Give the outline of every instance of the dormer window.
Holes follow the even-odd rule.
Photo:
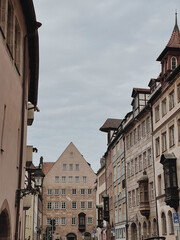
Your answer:
[[[177,58],[176,57],[172,57],[171,60],[171,70],[174,70],[177,66]]]

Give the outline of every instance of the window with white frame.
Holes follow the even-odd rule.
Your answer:
[[[62,201],[61,204],[61,209],[66,209],[66,202]]]
[[[84,195],[85,193],[85,189],[81,189],[80,192],[81,190],[81,195]]]
[[[173,56],[171,59],[171,70],[174,70],[177,66],[177,58]]]
[[[72,194],[75,195],[76,195],[77,191],[76,189],[72,189]]]
[[[72,171],[73,169],[73,164],[69,164],[69,170]]]
[[[55,210],[59,209],[59,202],[54,202],[54,209],[57,209]]]
[[[118,212],[116,207],[115,209],[115,224],[119,223],[118,222]]]
[[[48,217],[47,220],[47,225],[51,225],[51,218]]]
[[[139,155],[139,171],[142,171],[143,167],[142,155]]]
[[[88,189],[88,195],[91,195],[92,193],[92,189]]]
[[[119,222],[123,221],[122,220],[122,214],[121,205],[119,208]]]
[[[174,135],[174,125],[173,125],[169,127],[169,143],[170,147],[174,146],[175,142]]]
[[[59,195],[59,189],[55,189],[55,195]]]
[[[75,182],[78,183],[79,181],[79,176],[75,176]]]
[[[74,217],[72,217],[71,222],[72,225],[76,225],[76,218]]]
[[[167,144],[166,131],[162,133],[162,152],[166,151],[167,149]]]
[[[93,218],[92,217],[88,217],[87,219],[87,223],[88,225],[92,225],[93,223]]]
[[[159,105],[155,107],[155,120],[156,122],[160,120],[160,116]]]
[[[48,189],[47,191],[47,195],[52,195],[52,189]]]
[[[47,202],[47,209],[52,209],[52,202]]]
[[[73,178],[72,176],[69,176],[69,183],[71,183]]]
[[[88,201],[88,209],[92,209],[92,201]]]
[[[61,191],[62,195],[66,195],[66,189],[62,189]]]
[[[76,171],[79,171],[79,164],[76,164]]]
[[[73,201],[72,204],[72,209],[76,209],[77,208],[77,204],[76,201]]]
[[[85,209],[85,201],[81,201],[81,209]]]
[[[87,181],[87,177],[85,176],[83,176],[83,182],[86,183]]]
[[[62,176],[62,183],[65,183],[66,181],[66,176]]]
[[[138,158],[136,156],[135,161],[135,173],[139,172],[138,171]]]
[[[53,218],[55,219],[55,224],[56,226],[59,225],[59,218],[57,217]]]
[[[164,116],[167,112],[167,103],[166,98],[162,100],[162,116]]]
[[[149,133],[151,128],[151,126],[150,117],[147,117],[146,120],[146,129],[147,133]]]
[[[55,176],[55,182],[58,183],[59,181],[59,176]]]
[[[67,170],[67,164],[63,164],[63,170]]]
[[[169,109],[170,111],[173,107],[174,108],[175,105],[174,92],[173,90],[169,95]]]
[[[65,217],[61,217],[61,225],[66,225],[66,218]]]
[[[156,156],[157,158],[160,154],[160,141],[158,136],[155,140],[155,144]]]

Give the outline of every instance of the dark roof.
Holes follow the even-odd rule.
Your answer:
[[[175,25],[169,41],[165,48],[162,52],[157,59],[157,61],[161,61],[162,59],[169,50],[180,50],[180,33],[179,28],[177,22],[177,14],[176,12],[175,19]]]
[[[29,101],[36,106],[37,105],[38,89],[39,69],[39,38],[37,28],[42,25],[36,21],[36,17],[33,2],[32,0],[28,0],[24,1],[25,0],[20,0],[20,2],[24,16],[27,29],[27,37],[28,43],[29,57],[30,77],[30,83],[28,101]]]
[[[150,93],[150,89],[142,88],[133,88],[131,97],[133,97],[138,93],[144,93],[149,94]]]
[[[117,130],[119,126],[122,121],[122,119],[118,119],[108,118],[105,122],[100,129],[100,131],[107,132],[110,130]]]

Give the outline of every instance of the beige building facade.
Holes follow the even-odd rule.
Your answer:
[[[56,229],[54,233],[54,239],[69,240],[91,239],[95,232],[96,226],[96,179],[96,175],[90,166],[78,150],[73,143],[70,143],[63,153],[55,163],[44,163],[44,169],[46,169],[46,175],[44,180],[43,197],[44,202],[43,215],[43,233],[46,234],[46,229],[50,224],[50,220],[53,218],[56,222]]]
[[[24,1],[6,0],[1,0],[0,3],[0,87],[0,160],[1,164],[0,171],[0,239],[23,239],[24,236],[23,201],[18,198],[16,194],[18,189],[22,189],[24,186],[24,182],[26,162],[26,143],[27,131],[28,109],[28,103],[32,104],[35,109],[37,104],[38,84],[38,72],[39,60],[38,37],[38,26],[36,19],[33,3],[31,0]]]

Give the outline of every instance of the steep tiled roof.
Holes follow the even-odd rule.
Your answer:
[[[119,126],[122,120],[120,119],[118,119],[108,118],[100,129],[100,131],[107,132],[110,130],[116,130]]]
[[[43,165],[43,171],[45,175],[46,175],[55,163],[56,162],[44,162]]]

